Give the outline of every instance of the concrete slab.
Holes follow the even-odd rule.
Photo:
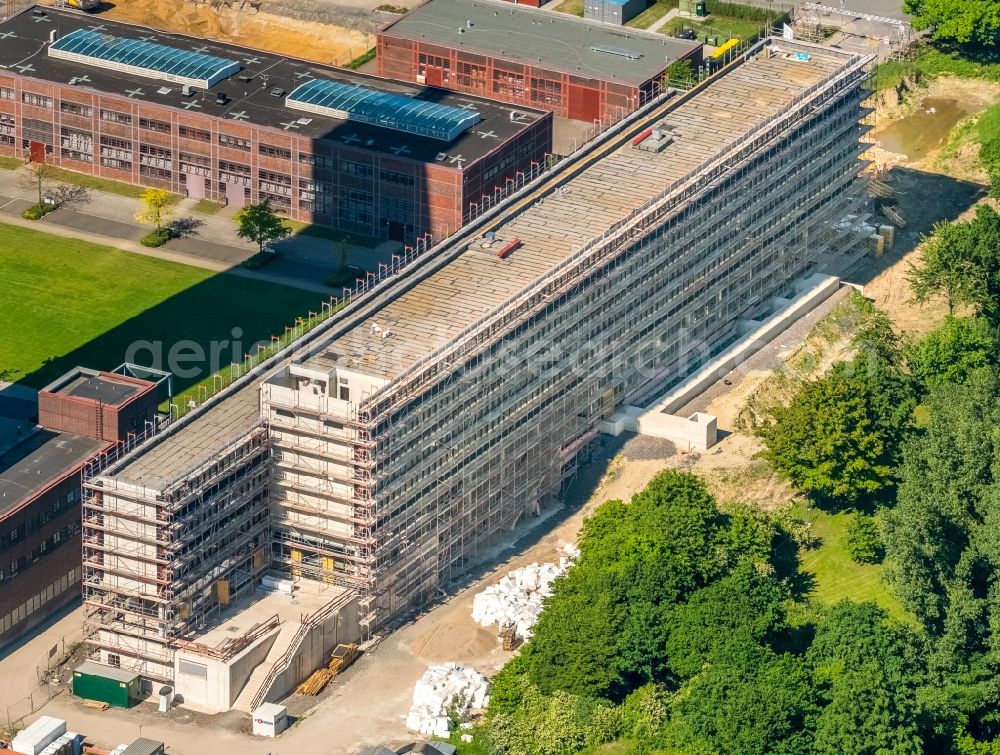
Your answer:
[[[313,613],[347,591],[343,588],[306,579],[298,579],[292,594],[258,589],[253,598],[254,602],[248,603],[241,602],[220,615],[216,625],[193,639],[197,642],[212,647],[218,647],[245,634],[254,627],[264,623],[276,614],[281,621],[299,622],[302,616]]]

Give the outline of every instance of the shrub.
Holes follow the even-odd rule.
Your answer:
[[[23,211],[22,216],[26,219],[33,220],[37,220],[57,209],[57,205],[48,203],[36,203]]]
[[[173,232],[168,227],[163,227],[152,231],[141,238],[140,243],[147,247],[159,247],[163,245],[173,237]]]
[[[854,562],[860,564],[881,562],[883,555],[883,548],[877,522],[875,517],[859,513],[854,515],[848,526],[845,540],[845,544],[849,555]]]
[[[241,263],[243,267],[252,270],[257,270],[269,264],[277,259],[278,255],[273,252],[268,252],[259,252]]]
[[[365,269],[354,265],[347,265],[332,272],[324,281],[327,286],[334,287],[346,287],[353,288],[356,283],[357,279],[365,279],[366,275]]]

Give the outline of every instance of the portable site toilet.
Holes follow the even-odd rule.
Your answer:
[[[73,673],[72,688],[73,694],[82,698],[106,703],[110,706],[122,708],[130,708],[142,699],[142,682],[141,675],[135,672],[87,661],[76,668]]]

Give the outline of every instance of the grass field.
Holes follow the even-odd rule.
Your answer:
[[[3,295],[0,299],[0,321],[4,326],[0,349],[0,368],[13,372],[28,384],[39,388],[75,365],[111,370],[123,361],[131,343],[149,340],[162,355],[162,364],[181,340],[205,352],[205,358],[179,363],[192,374],[174,379],[177,392],[210,374],[212,341],[217,342],[217,363],[226,367],[235,357],[239,361],[255,342],[279,333],[299,315],[319,310],[321,295],[298,289],[209,271],[0,223],[0,279],[3,283]],[[139,351],[137,361],[147,365],[155,360],[149,350]],[[239,350],[231,343],[239,340]],[[232,334],[239,327],[238,339]]]
[[[673,8],[678,7],[678,0],[659,0],[629,21],[625,25],[633,28],[646,29],[663,17]]]
[[[575,15],[580,17],[584,17],[584,4],[583,0],[563,0],[553,8],[554,11]]]
[[[732,17],[712,15],[702,21],[696,21],[689,18],[675,17],[660,28],[659,32],[673,37],[677,31],[686,27],[694,29],[700,41],[704,41],[705,36],[717,38],[718,45],[730,38],[745,39],[754,35],[765,26],[765,22]]]
[[[883,578],[885,566],[880,564],[861,565],[854,562],[849,556],[845,546],[846,529],[852,515],[848,513],[829,514],[814,507],[803,506],[795,510],[797,516],[812,523],[812,532],[822,540],[819,547],[801,552],[800,571],[812,577],[814,581],[813,588],[809,596],[825,604],[832,605],[846,598],[858,601],[874,601],[894,617],[903,621],[913,620],[890,590]]]

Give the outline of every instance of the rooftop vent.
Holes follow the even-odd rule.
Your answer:
[[[637,60],[643,58],[642,54],[629,49],[602,45],[590,46],[591,51],[619,56],[631,60]]]

